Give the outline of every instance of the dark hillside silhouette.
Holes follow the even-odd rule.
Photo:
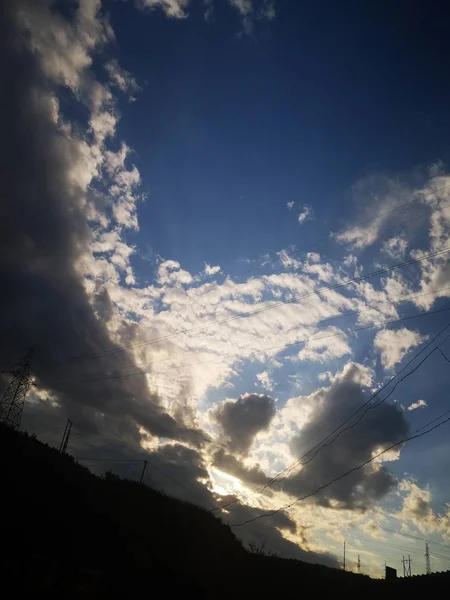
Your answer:
[[[191,593],[194,598],[267,597],[309,590],[314,593],[382,591],[378,588],[387,584],[366,577],[298,561],[250,553],[243,548],[230,529],[208,511],[188,503],[171,498],[146,486],[110,475],[100,479],[68,455],[64,455],[24,433],[18,433],[2,426],[0,430],[0,450],[2,519],[1,532],[2,566],[6,575],[2,579],[2,592],[42,594],[47,598],[96,598],[127,597],[137,593],[174,597]]]

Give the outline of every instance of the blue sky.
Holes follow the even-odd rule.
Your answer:
[[[153,200],[141,209],[141,232],[168,258],[183,256],[186,267],[197,269],[204,259],[217,263],[264,253],[268,247],[281,247],[298,242],[299,232],[294,219],[281,209],[289,201],[312,204],[320,216],[301,237],[312,241],[345,220],[354,209],[348,199],[348,187],[366,174],[379,171],[397,175],[421,165],[448,158],[448,83],[440,76],[446,60],[433,33],[437,18],[431,17],[425,49],[419,41],[425,37],[421,13],[405,22],[405,13],[356,3],[344,11],[333,2],[305,7],[293,2],[281,6],[275,20],[257,26],[253,37],[239,35],[240,24],[233,6],[219,7],[213,21],[205,24],[201,3],[191,5],[187,19],[169,20],[157,9],[146,19],[124,2],[111,6],[111,21],[116,32],[119,55],[124,66],[131,69],[140,82],[146,82],[138,103],[125,112],[119,131],[132,141],[143,178]],[[233,253],[229,248],[229,230],[234,232]],[[259,234],[249,234],[249,226]]]
[[[29,283],[19,282],[13,288],[35,294],[33,319],[20,314],[21,298],[10,299],[1,327],[9,350],[17,336],[24,347],[39,341],[35,372],[39,384],[24,412],[25,427],[55,444],[66,418],[72,419],[78,432],[73,451],[146,457],[161,472],[170,473],[171,481],[155,481],[170,494],[217,508],[232,497],[231,507],[217,512],[225,522],[239,523],[286,505],[408,436],[447,411],[448,362],[436,351],[394,391],[390,378],[413,370],[438,345],[450,359],[449,319],[450,265],[446,251],[450,232],[449,115],[450,85],[446,76],[449,50],[447,18],[426,3],[302,3],[286,0],[143,0],[139,2],[78,1],[63,11],[49,0],[32,5],[20,0],[15,32],[34,67],[34,80],[24,78],[23,89],[30,90],[31,133],[23,133],[22,148],[41,148],[23,161],[21,174],[30,189],[39,190],[39,223],[10,242]],[[447,430],[445,425],[421,439],[401,447],[324,491],[267,521],[262,533],[257,524],[234,529],[244,542],[261,541],[288,556],[335,565],[344,537],[353,545],[350,568],[361,552],[365,572],[378,576],[394,542],[418,554],[416,572],[423,572],[423,541],[428,538],[449,559],[450,531]],[[301,469],[298,460],[387,383],[378,396],[386,401]],[[22,227],[21,215],[35,213],[22,189],[13,181],[9,198],[18,215],[10,229]],[[260,494],[260,487],[294,463],[283,481]],[[435,568],[442,571],[449,563],[435,557]],[[42,255],[29,256],[29,247],[41,248]],[[195,488],[197,496],[186,496],[186,486]],[[14,101],[11,91],[11,111],[26,100]]]

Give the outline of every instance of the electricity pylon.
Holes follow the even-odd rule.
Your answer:
[[[12,371],[8,371],[13,377],[6,389],[0,402],[0,422],[15,429],[19,429],[20,427],[24,404],[26,396],[32,384],[31,366],[33,351],[30,349],[25,356],[21,358],[16,368]]]
[[[410,577],[412,576],[411,567],[411,558],[409,554],[407,559],[403,556],[402,560],[403,570],[403,576],[406,577]]]

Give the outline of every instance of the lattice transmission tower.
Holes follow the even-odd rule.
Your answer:
[[[14,376],[8,385],[0,401],[0,422],[15,429],[19,429],[21,421],[25,399],[28,392],[32,384],[31,366],[33,351],[30,349],[25,356],[21,358],[16,368],[8,372]]]
[[[404,555],[402,558],[403,572],[403,576],[406,577],[410,577],[412,576],[411,565],[411,558],[409,554],[407,559]]]

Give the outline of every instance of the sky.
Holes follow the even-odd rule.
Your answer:
[[[69,450],[99,474],[108,467],[125,476],[139,477],[139,459],[148,460],[149,482],[170,494],[213,510],[244,543],[262,544],[281,555],[340,567],[345,539],[348,568],[355,570],[359,554],[363,572],[380,577],[385,561],[400,571],[402,554],[411,554],[413,573],[425,572],[425,540],[430,541],[432,570],[450,569],[450,546],[448,382],[450,354],[450,223],[448,17],[439,3],[299,2],[292,0],[73,0],[6,0],[0,27],[1,106],[0,355],[5,370],[32,347],[35,384],[25,404],[22,427],[57,446],[68,417],[74,424]]]

